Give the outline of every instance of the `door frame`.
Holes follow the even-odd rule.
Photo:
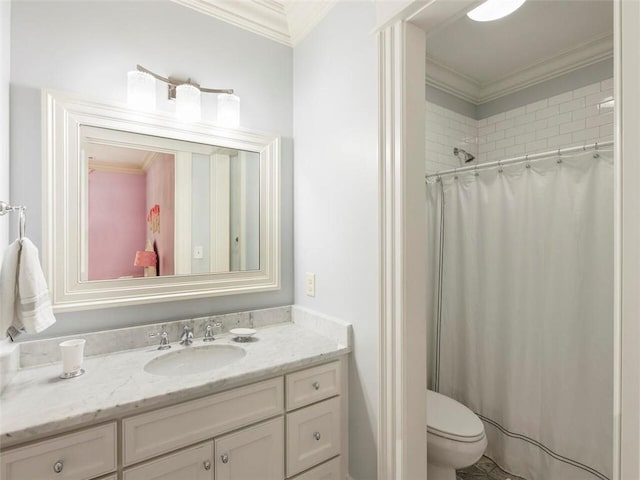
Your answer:
[[[411,177],[418,169],[416,158],[424,159],[424,108],[414,108],[424,103],[424,33],[410,22],[417,12],[431,14],[435,25],[441,25],[467,4],[472,5],[476,1],[453,2],[449,0],[403,1],[396,12],[378,21],[379,160],[380,252],[378,470],[378,480],[414,480],[426,477],[426,407],[427,347],[425,326],[426,302],[419,294],[421,288],[426,288],[426,273],[415,267],[425,265],[423,246],[426,239],[426,226],[424,222],[424,193],[420,196]],[[613,480],[640,479],[640,318],[640,176],[640,90],[640,60],[637,54],[640,44],[640,3],[636,0],[614,0],[615,153],[614,224],[614,356],[614,403],[612,407],[614,423],[614,453]]]

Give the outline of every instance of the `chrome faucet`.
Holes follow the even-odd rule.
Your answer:
[[[222,323],[218,322],[213,324],[208,324],[206,327],[205,334],[203,340],[204,342],[208,342],[216,340],[213,334],[213,328],[215,327],[220,328],[222,327]]]
[[[165,350],[171,348],[171,346],[169,343],[168,339],[168,335],[166,331],[161,331],[163,332],[153,333],[148,336],[153,337],[160,336],[160,345],[156,348],[159,350]]]
[[[184,326],[182,336],[181,334],[180,343],[181,345],[188,346],[192,344],[193,342],[193,333],[191,329],[187,326]]]

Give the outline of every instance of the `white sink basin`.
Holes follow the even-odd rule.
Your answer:
[[[155,375],[172,376],[179,376],[210,371],[228,365],[237,361],[244,357],[246,353],[244,349],[231,345],[206,345],[208,346],[190,347],[167,353],[155,358],[147,363],[143,369],[147,372]]]

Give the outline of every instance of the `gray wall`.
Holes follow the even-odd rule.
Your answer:
[[[294,125],[296,166],[294,176],[295,224],[295,298],[296,304],[352,322],[354,332],[354,352],[351,358],[349,380],[349,432],[350,475],[356,480],[376,480],[376,441],[378,397],[378,202],[377,113],[377,63],[374,2],[343,1],[338,3],[309,36],[294,48]],[[316,274],[316,297],[307,297],[304,290],[305,272]]]
[[[11,1],[0,1],[0,200],[6,201],[10,201],[10,185],[9,178],[10,174],[9,165],[9,103],[10,68],[10,31]],[[16,214],[0,218],[0,263],[2,260],[4,251],[9,242],[9,229],[10,223],[16,221]]]
[[[552,79],[485,103],[477,105],[459,98],[426,84],[425,93],[426,100],[440,106],[474,119],[478,120],[550,97],[608,79],[613,77],[613,59],[608,59]]]
[[[168,1],[95,1],[17,2],[12,5],[11,34],[11,176],[12,201],[28,205],[28,234],[39,247],[41,243],[41,180],[41,120],[40,91],[43,87],[87,95],[103,100],[126,101],[126,73],[138,63],[162,74],[189,77],[207,87],[234,87],[241,98],[241,125],[245,127],[279,134],[283,136],[282,181],[282,288],[279,292],[233,296],[58,314],[58,323],[40,336],[54,336],[218,313],[289,304],[293,302],[292,167],[292,49]],[[210,96],[205,100],[212,103],[216,97]]]

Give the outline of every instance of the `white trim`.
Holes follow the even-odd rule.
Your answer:
[[[615,284],[616,326],[614,393],[615,404],[614,417],[614,480],[640,479],[640,294],[640,216],[640,163],[637,158],[640,151],[640,90],[640,60],[637,53],[640,42],[640,33],[637,28],[640,23],[640,3],[634,0],[614,1],[614,29],[616,37],[615,72],[615,117],[616,127],[615,134],[618,145],[618,160],[616,170],[616,226],[615,230],[616,240]]]
[[[55,312],[89,309],[225,295],[276,290],[280,288],[280,137],[251,131],[246,129],[226,129],[205,123],[184,124],[167,115],[140,113],[120,104],[95,102],[84,97],[43,90],[42,94],[43,142],[43,265]],[[234,149],[260,153],[260,269],[249,272],[235,272],[94,281],[82,281],[80,277],[80,229],[82,225],[79,208],[82,178],[80,174],[80,126],[94,127]]]
[[[174,215],[175,226],[174,233],[174,248],[175,252],[174,261],[174,274],[179,275],[190,274],[192,269],[191,259],[192,229],[192,221],[191,214],[187,215]],[[175,183],[182,188],[175,188],[175,201],[174,212],[192,212],[192,154],[188,152],[182,152],[180,151],[175,154]]]
[[[488,102],[531,86],[566,74],[613,57],[613,35],[607,35],[561,53],[526,66],[516,71],[490,82],[480,82],[451,68],[432,58],[426,57],[426,83],[476,105]]]
[[[305,38],[336,4],[338,0],[317,0],[313,1],[297,0],[245,0],[241,1],[217,0],[171,0],[176,3],[244,29],[288,46],[293,47]]]
[[[230,157],[226,154],[215,154],[211,156],[210,168],[210,218],[210,272],[230,272],[230,267],[230,212],[229,208],[230,198]]]
[[[380,238],[379,375],[378,476],[380,480],[409,480],[426,478],[426,366],[427,360],[425,291],[426,287],[426,223],[424,211],[424,86],[425,33],[410,23],[399,22],[379,32],[379,98]]]

